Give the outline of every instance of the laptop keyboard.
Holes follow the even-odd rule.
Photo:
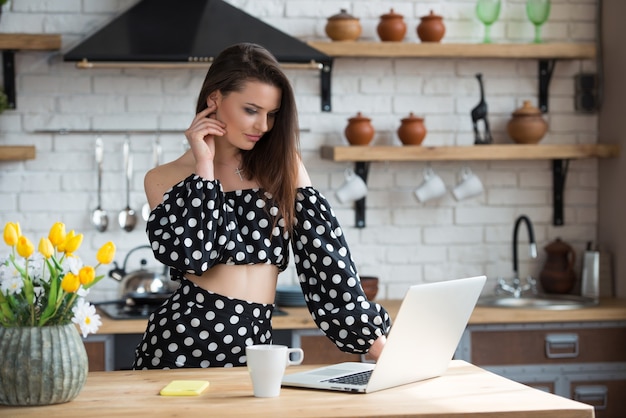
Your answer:
[[[371,376],[373,370],[364,371],[356,373],[342,376],[325,380],[323,382],[338,383],[357,385],[363,385],[367,383]]]

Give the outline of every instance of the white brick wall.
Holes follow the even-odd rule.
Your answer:
[[[509,143],[505,128],[511,112],[525,100],[537,101],[537,62],[532,60],[362,59],[336,59],[333,74],[333,113],[320,112],[319,78],[316,72],[289,70],[300,112],[303,156],[315,185],[329,197],[345,230],[361,274],[381,276],[380,297],[401,297],[409,284],[486,273],[491,281],[511,274],[511,241],[514,218],[525,212],[533,220],[540,251],[540,260],[528,260],[525,229],[520,232],[520,273],[537,275],[543,264],[543,246],[559,236],[582,252],[586,241],[596,239],[597,160],[571,161],[565,195],[565,227],[552,226],[552,170],[549,161],[521,161],[467,162],[486,185],[486,192],[477,198],[457,203],[450,193],[439,201],[419,204],[412,192],[421,181],[425,163],[371,163],[366,229],[354,229],[354,212],[349,205],[340,205],[332,195],[350,164],[320,160],[320,144],[346,144],[343,133],[348,118],[360,111],[372,118],[376,133],[374,144],[401,145],[395,133],[401,119],[411,111],[424,117],[428,133],[424,145],[471,145],[474,141],[469,113],[479,100],[476,73],[483,72],[492,132],[497,143]],[[63,45],[61,53],[23,52],[16,54],[18,109],[0,114],[0,144],[36,145],[36,160],[0,163],[0,224],[17,220],[37,241],[57,219],[85,234],[84,250],[93,250],[110,239],[119,246],[118,263],[131,248],[146,244],[143,221],[133,233],[126,233],[117,228],[116,217],[125,204],[121,149],[125,135],[105,135],[104,191],[103,204],[111,218],[111,228],[104,234],[93,231],[88,216],[96,204],[93,135],[36,134],[32,131],[47,129],[177,129],[181,135],[160,135],[166,162],[181,153],[184,137],[182,133],[193,116],[195,101],[205,70],[78,70],[62,60],[62,54],[137,0],[20,0],[7,3],[0,24],[2,32],[62,33]],[[268,1],[230,0],[230,3],[301,39],[324,39],[325,18],[345,8],[361,19],[364,40],[375,40],[379,16],[391,8],[404,15],[408,28],[406,42],[417,42],[416,28],[420,17],[431,10],[444,16],[447,31],[443,42],[479,42],[484,32],[474,13],[475,0],[434,0],[381,2],[376,0],[274,0]],[[594,61],[558,61],[551,83],[548,120],[550,129],[543,143],[592,143],[597,141],[597,117],[574,112],[574,76],[581,71],[595,71]],[[597,0],[554,0],[551,16],[542,33],[546,40],[557,42],[594,42]],[[529,42],[534,31],[524,14],[524,0],[505,0],[500,18],[491,29],[494,42]],[[143,175],[152,164],[151,147],[156,134],[130,136],[136,165],[131,201],[137,211],[144,204]],[[463,163],[437,162],[431,165],[451,188]],[[92,300],[115,298],[117,283],[108,278],[93,290]],[[284,283],[295,279],[292,267],[280,277]]]

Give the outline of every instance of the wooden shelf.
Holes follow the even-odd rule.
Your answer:
[[[483,160],[545,160],[566,159],[605,158],[618,157],[620,150],[619,145],[615,144],[554,145],[523,145],[511,144],[497,145],[450,146],[435,147],[415,146],[321,146],[321,157],[328,160],[339,161],[367,162],[378,161],[460,161]]]
[[[57,34],[38,34],[10,33],[0,33],[0,49],[5,50],[46,50],[51,51],[61,49],[61,35]]]
[[[417,57],[432,58],[496,58],[548,59],[593,59],[596,55],[596,44],[557,43],[535,44],[490,44],[436,43],[387,42],[331,41],[311,41],[307,44],[332,57],[371,57],[394,58],[413,58]]]
[[[34,159],[36,154],[34,146],[0,146],[0,161],[16,161]]]
[[[57,34],[36,34],[14,33],[0,33],[0,50],[2,50],[2,63],[4,83],[4,91],[8,99],[9,108],[15,109],[16,107],[15,59],[15,52],[22,50],[30,50],[55,51],[61,49],[61,35]]]
[[[564,187],[570,159],[603,158],[619,157],[620,147],[616,144],[549,145],[494,144],[490,145],[455,146],[430,147],[418,146],[322,146],[320,151],[323,159],[341,162],[355,162],[355,173],[367,181],[370,162],[379,161],[440,161],[515,160],[552,160],[553,188],[553,225],[564,225],[563,207]],[[360,228],[365,227],[366,198],[355,201],[355,227]]]
[[[429,43],[405,42],[325,41],[308,41],[310,46],[334,58],[346,57],[357,58],[420,58],[477,59],[535,59],[539,61],[538,74],[538,107],[544,113],[548,111],[548,89],[553,70],[557,60],[592,59],[596,58],[596,46],[592,43],[582,44],[572,43],[512,44]],[[330,84],[328,80],[326,90],[322,89],[322,97],[328,97],[323,103],[323,110],[330,111]],[[332,69],[332,63],[321,73],[329,80]]]

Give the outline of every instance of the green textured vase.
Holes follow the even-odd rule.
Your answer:
[[[74,324],[56,326],[0,328],[0,405],[48,405],[68,402],[75,398],[84,386],[88,371],[88,360],[84,344]]]

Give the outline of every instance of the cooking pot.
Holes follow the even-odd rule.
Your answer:
[[[169,268],[164,266],[162,272],[145,268],[147,261],[144,257],[141,260],[141,269],[127,272],[127,263],[130,256],[133,252],[144,249],[152,249],[147,245],[133,248],[126,256],[122,268],[119,268],[116,262],[114,262],[115,268],[109,271],[109,276],[121,283],[119,293],[120,298],[129,305],[150,304],[159,304],[169,297],[175,290],[179,284],[169,279]]]

